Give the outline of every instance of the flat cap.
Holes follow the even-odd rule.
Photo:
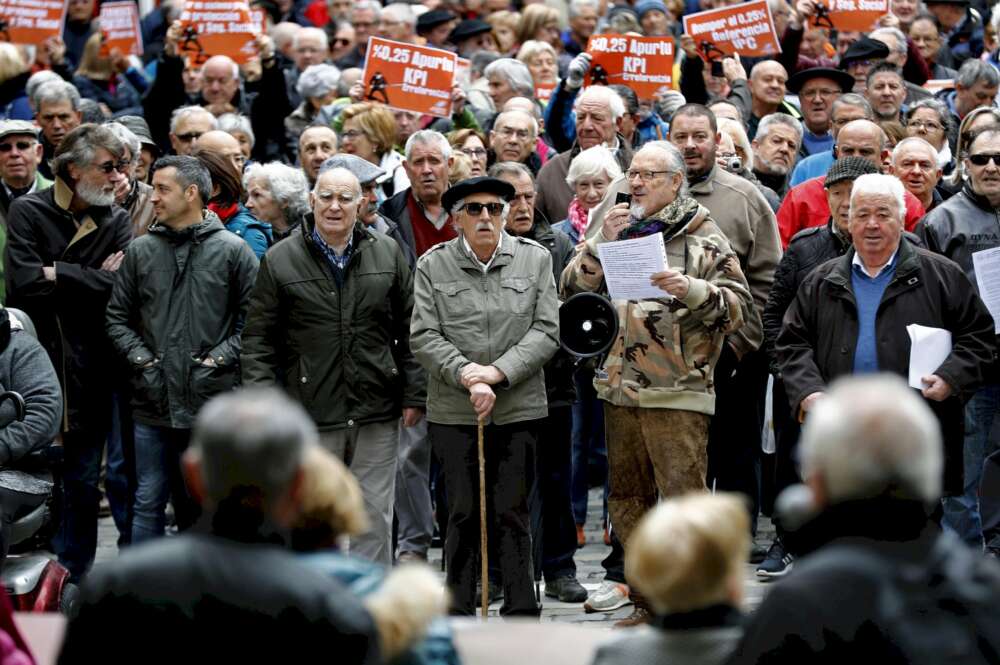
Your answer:
[[[435,28],[456,18],[452,12],[438,9],[425,12],[417,18],[416,29],[417,34],[421,35]]]
[[[367,160],[352,154],[343,153],[339,153],[325,160],[322,164],[319,170],[320,175],[329,170],[336,168],[342,168],[346,169],[355,175],[362,186],[380,177],[386,173],[383,169]]]
[[[159,148],[153,139],[148,125],[146,121],[143,117],[136,115],[126,115],[115,119],[116,122],[123,125],[135,134],[143,146],[148,146],[153,148],[159,153]]]
[[[479,19],[469,19],[462,21],[453,29],[448,38],[449,43],[455,44],[492,30],[492,26],[488,23]]]
[[[841,58],[840,68],[845,70],[851,61],[870,60],[883,60],[889,56],[889,49],[887,45],[882,42],[863,35],[861,38],[852,44]]]
[[[445,210],[450,212],[455,203],[470,195],[478,193],[494,193],[506,202],[510,201],[515,195],[514,187],[505,181],[496,178],[485,176],[479,176],[460,181],[446,191],[442,198],[442,203]]]
[[[842,70],[826,67],[814,67],[797,72],[790,77],[786,83],[786,87],[788,91],[798,94],[805,83],[812,79],[823,78],[834,81],[841,89],[842,93],[848,93],[852,91],[855,82],[853,76]]]
[[[8,120],[0,121],[0,139],[10,135],[30,135],[37,140],[39,133],[39,127],[28,121],[12,119]]]
[[[827,173],[824,183],[824,187],[827,188],[842,181],[852,181],[865,174],[879,173],[878,167],[870,161],[862,157],[854,156],[840,158],[832,164]]]

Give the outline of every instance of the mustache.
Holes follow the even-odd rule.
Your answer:
[[[493,232],[494,228],[492,224],[488,222],[481,222],[477,223],[475,228],[476,232],[483,231],[488,231]]]

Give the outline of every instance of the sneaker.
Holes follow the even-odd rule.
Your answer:
[[[569,603],[579,603],[585,601],[588,595],[586,590],[577,580],[574,576],[563,576],[546,582],[544,595],[548,597],[557,598],[560,602]]]
[[[759,564],[763,562],[767,556],[767,555],[770,550],[769,546],[760,543],[754,538],[751,542],[751,548],[749,558],[749,563],[754,564]]]
[[[782,577],[790,571],[793,565],[794,558],[791,554],[786,552],[783,544],[781,540],[776,538],[769,550],[765,559],[756,570],[757,577],[764,579],[769,579]]]
[[[589,613],[613,611],[631,603],[629,592],[629,587],[625,584],[605,580],[600,587],[591,593],[584,604],[585,612]]]
[[[584,547],[586,544],[586,538],[583,524],[576,524],[576,533],[577,545],[578,549]]]

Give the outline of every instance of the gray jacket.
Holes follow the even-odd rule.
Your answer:
[[[410,349],[428,372],[427,418],[430,422],[455,425],[475,425],[477,420],[467,389],[460,382],[460,370],[470,362],[498,367],[508,379],[494,387],[497,399],[489,420],[501,425],[547,417],[546,393],[542,368],[559,346],[558,302],[553,278],[550,252],[536,242],[503,233],[499,251],[486,273],[466,249],[462,237],[437,245],[425,253],[418,261],[414,284],[414,304],[411,322]]]
[[[1000,214],[986,199],[973,192],[970,185],[966,183],[963,190],[937,206],[925,216],[916,229],[916,233],[920,236],[929,250],[945,256],[958,264],[978,291],[972,256],[976,252],[1000,246]]]

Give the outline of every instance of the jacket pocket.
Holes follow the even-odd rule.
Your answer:
[[[218,394],[232,390],[236,386],[238,375],[235,365],[230,365],[210,367],[203,365],[200,361],[195,360],[190,373],[190,390],[196,404],[200,405]]]
[[[446,282],[438,284],[434,284],[437,300],[443,312],[449,317],[464,317],[470,315],[476,308],[475,296],[472,284],[465,282]]]
[[[503,278],[500,283],[501,289],[501,301],[505,311],[514,313],[519,316],[531,315],[534,309],[535,298],[530,280],[523,278]]]
[[[165,378],[162,369],[161,363],[158,359],[154,364],[136,369],[132,374],[131,381],[133,392],[133,401],[137,407],[151,409],[156,412],[161,412],[167,401],[167,390]]]

